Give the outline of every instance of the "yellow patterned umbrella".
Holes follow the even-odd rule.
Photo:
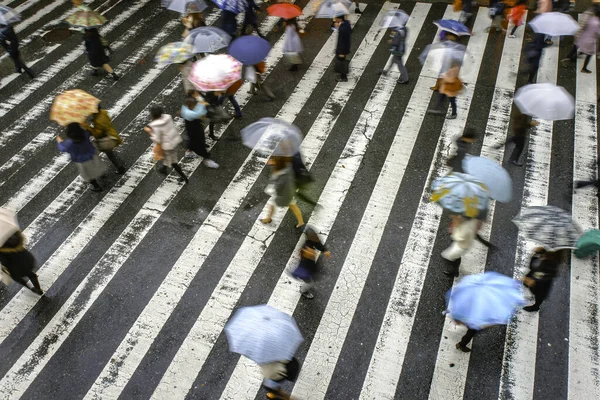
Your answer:
[[[166,45],[160,48],[155,57],[155,62],[162,64],[182,63],[193,57],[194,57],[193,47],[191,44],[183,42],[174,42]]]
[[[99,99],[80,89],[75,89],[63,93],[56,97],[50,111],[50,120],[55,121],[62,126],[65,126],[71,123],[83,123],[86,119],[90,115],[98,112]]]
[[[92,10],[80,7],[72,14],[66,18],[66,22],[75,27],[89,28],[98,27],[105,24],[107,20],[104,16]]]

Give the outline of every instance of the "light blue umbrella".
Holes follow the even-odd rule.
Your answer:
[[[467,155],[463,160],[462,165],[464,171],[484,183],[487,187],[491,198],[501,202],[509,202],[512,197],[512,181],[508,172],[499,164],[493,160],[488,158]]]
[[[231,351],[245,356],[255,362],[261,364],[284,360],[291,360],[299,345],[303,342],[303,338],[293,317],[268,305],[260,305],[240,308],[225,327],[225,331]]]
[[[465,25],[458,21],[450,19],[441,19],[434,22],[434,24],[440,29],[459,36],[466,36],[470,35],[470,31]]]
[[[469,328],[479,330],[492,325],[504,325],[508,323],[518,309],[525,305],[526,301],[523,294],[522,282],[496,272],[485,272],[485,273],[465,276],[454,288],[448,291],[446,295],[447,311],[452,318],[463,323]]]
[[[450,174],[435,180],[432,184],[432,190],[431,201],[437,202],[445,209],[455,214],[462,215],[471,218],[477,218],[483,216],[488,207],[489,195],[487,188],[485,184],[468,174],[454,172]]]

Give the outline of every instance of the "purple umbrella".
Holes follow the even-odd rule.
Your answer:
[[[243,64],[246,65],[254,65],[259,63],[265,59],[270,51],[271,47],[268,41],[257,36],[246,35],[235,39],[230,45],[228,53]]]

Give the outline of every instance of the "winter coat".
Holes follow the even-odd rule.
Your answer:
[[[21,232],[17,232],[0,247],[0,264],[2,264],[13,278],[20,278],[29,275],[35,267],[36,263],[34,256],[24,247],[24,238]]]
[[[299,34],[297,33],[296,26],[292,24],[286,26],[285,31],[285,37],[283,47],[283,53],[299,53],[303,52],[303,48],[301,40]]]
[[[595,14],[594,8],[590,8],[580,15],[578,20],[580,27],[580,28],[575,34],[575,41],[577,41],[585,29],[590,18],[594,16]]]
[[[105,64],[109,62],[109,58],[105,52],[105,45],[102,40],[101,36],[98,34],[88,34],[87,31],[84,37],[84,42],[86,51],[90,65],[97,68],[101,67]]]
[[[92,122],[94,126],[86,126],[85,128],[89,130],[92,135],[96,138],[101,138],[105,136],[110,136],[116,138],[116,146],[120,145],[123,141],[117,132],[112,123],[112,121],[106,110],[102,109],[96,114],[94,114]]]
[[[456,66],[449,69],[444,73],[442,75],[442,81],[439,89],[439,93],[443,94],[449,97],[456,97],[459,93],[462,88],[462,83],[458,77],[460,68]]]
[[[272,173],[270,180],[270,185],[273,189],[273,196],[276,205],[282,207],[287,206],[293,201],[295,190],[293,170],[289,167],[287,167]]]
[[[478,230],[479,221],[475,219],[464,219],[459,225],[454,227],[451,235],[452,239],[460,248],[465,249],[469,249],[472,245]]]
[[[391,44],[390,48],[390,52],[394,55],[398,56],[402,56],[405,52],[406,47],[405,43],[407,35],[407,27],[401,27],[403,28],[396,29]]]
[[[10,25],[0,25],[0,43],[9,55],[10,57],[14,58],[18,57],[19,51],[19,43],[16,34],[13,29]]]
[[[191,111],[187,106],[183,105],[181,109],[181,117],[184,118],[186,131],[189,139],[188,149],[198,154],[201,154],[205,152],[204,126],[201,119],[207,112],[206,108],[202,103],[197,103],[196,107]]]
[[[523,114],[519,114],[514,118],[513,123],[513,136],[520,137],[525,137],[527,134],[529,128],[531,127],[532,119],[530,116]]]
[[[162,116],[154,120],[148,124],[152,129],[151,138],[153,142],[160,144],[161,148],[167,151],[176,149],[178,145],[182,142],[181,136],[176,128],[173,120],[171,116],[167,114],[163,114]]]
[[[527,10],[525,4],[521,4],[511,8],[508,19],[515,25],[518,26],[522,25],[524,18],[524,16]]]
[[[592,55],[596,54],[597,46],[597,38],[600,33],[600,20],[597,16],[592,16],[588,21],[585,28],[575,43],[578,47],[578,51],[587,55]]]
[[[72,162],[78,163],[82,163],[88,161],[92,159],[96,153],[96,148],[92,144],[90,140],[90,133],[85,129],[85,139],[80,142],[74,142],[68,138],[63,141],[58,143],[58,149],[62,152],[69,153]]]
[[[351,47],[351,33],[352,29],[349,21],[345,20],[339,25],[338,32],[338,39],[336,49],[336,55],[346,55],[350,53]]]

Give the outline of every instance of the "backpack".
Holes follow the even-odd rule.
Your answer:
[[[296,187],[301,189],[302,188],[314,181],[312,176],[305,166],[301,157],[300,153],[296,153],[292,159],[292,166],[294,171],[296,183]]]

